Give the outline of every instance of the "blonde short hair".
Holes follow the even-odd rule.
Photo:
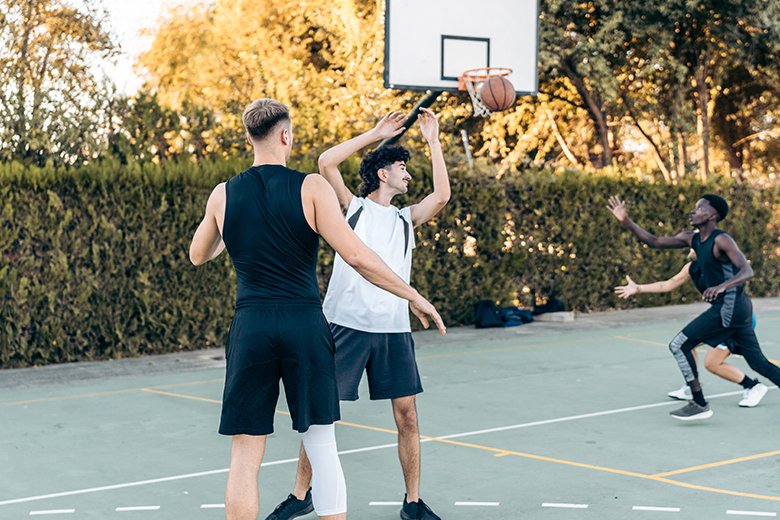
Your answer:
[[[284,103],[268,98],[262,98],[254,101],[247,106],[244,111],[242,116],[242,120],[246,130],[254,140],[261,140],[266,137],[275,126],[281,122],[285,121],[290,122],[289,109]]]

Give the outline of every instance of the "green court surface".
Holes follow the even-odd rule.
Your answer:
[[[569,323],[538,323],[507,329],[454,329],[443,339],[428,331],[414,334],[425,392],[418,399],[423,445],[423,498],[445,519],[690,519],[776,517],[780,512],[780,392],[773,388],[756,409],[738,408],[742,388],[704,372],[701,379],[715,414],[710,420],[687,424],[673,420],[667,413],[681,404],[665,396],[683,382],[666,344],[704,306],[694,305],[581,315]],[[224,519],[223,496],[231,440],[217,434],[224,369],[220,350],[171,356],[0,372],[0,518],[4,520],[34,516],[106,519]],[[394,427],[389,402],[370,402],[364,385],[358,403],[344,403],[337,435],[348,487],[350,519],[396,519],[403,494],[403,482],[396,452]],[[299,438],[291,429],[282,398],[261,474],[261,520],[292,489]],[[754,301],[758,317],[758,337],[768,358],[780,359],[780,299],[761,299]],[[740,357],[731,362],[752,374]]]

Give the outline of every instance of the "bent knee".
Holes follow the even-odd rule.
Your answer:
[[[668,346],[669,350],[675,355],[680,352],[682,352],[683,348],[685,344],[688,339],[684,333],[680,332],[672,339]]]

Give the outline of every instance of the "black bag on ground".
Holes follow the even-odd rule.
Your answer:
[[[532,322],[534,320],[532,312],[530,310],[521,308],[516,306],[507,306],[509,307],[504,307],[499,310],[499,314],[504,326],[509,327],[521,325]]]
[[[504,325],[495,302],[491,300],[483,300],[476,303],[475,308],[476,319],[475,324],[475,328],[503,327]]]
[[[547,303],[540,305],[535,305],[533,309],[533,315],[536,315],[553,312],[558,312],[565,311],[566,307],[565,303],[553,296],[548,299]]]

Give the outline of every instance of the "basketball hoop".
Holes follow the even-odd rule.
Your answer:
[[[471,98],[473,104],[474,116],[486,117],[493,112],[483,103],[478,94],[481,86],[487,79],[494,76],[505,77],[512,73],[512,69],[503,67],[481,67],[464,71],[458,79],[458,89],[462,91],[467,91]]]

